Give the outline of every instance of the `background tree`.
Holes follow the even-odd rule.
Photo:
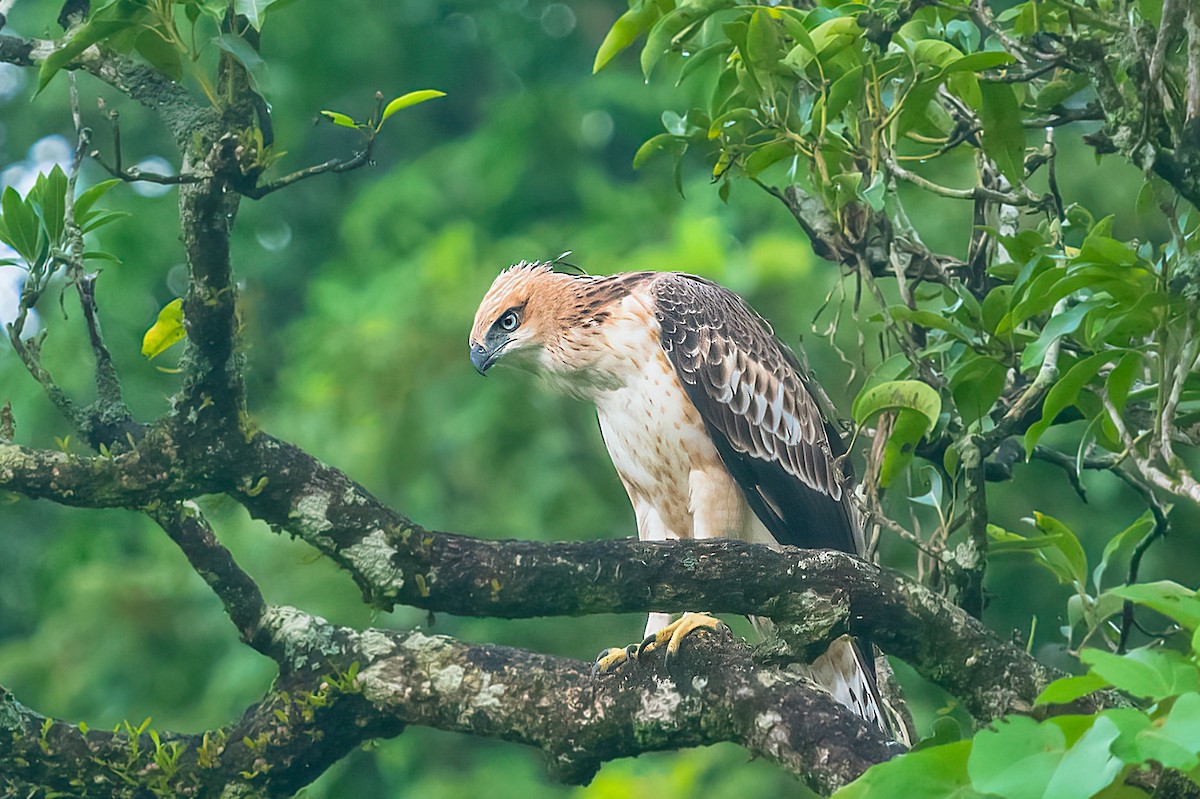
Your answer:
[[[411,2],[332,16],[319,4],[119,2],[98,7],[50,44],[59,7],[19,4],[0,43],[10,103],[44,82],[44,96],[5,119],[8,147],[30,152],[5,170],[4,229],[24,295],[12,298],[14,354],[0,360],[6,397],[0,477],[4,490],[95,511],[18,500],[4,509],[5,559],[0,637],[0,773],[8,791],[218,793],[229,785],[288,795],[331,767],[309,793],[551,792],[535,758],[408,725],[463,731],[540,745],[557,780],[586,781],[604,759],[731,739],[784,769],[722,749],[605,766],[588,791],[789,791],[785,770],[828,792],[892,751],[779,668],[780,659],[851,627],[872,630],[905,679],[919,731],[941,744],[895,760],[847,790],[914,779],[931,791],[1021,795],[1068,783],[1082,796],[1128,780],[1176,796],[1195,788],[1147,763],[1195,769],[1196,670],[1191,640],[1115,655],[1168,628],[1139,602],[1194,630],[1199,616],[1191,589],[1118,584],[1170,576],[1194,586],[1194,334],[1193,220],[1197,74],[1195,12],[1184,3],[987,5],[898,3],[789,9],[700,2],[635,4],[604,37],[618,10],[605,3],[451,5]],[[570,249],[588,269],[683,268],[716,277],[749,297],[791,342],[831,290],[818,325],[834,346],[807,341],[816,373],[860,425],[882,557],[920,582],[837,558],[725,545],[655,548],[610,539],[632,528],[587,410],[545,398],[518,379],[479,383],[461,347],[476,299],[501,265]],[[690,607],[776,616],[793,651],[752,653],[731,640],[698,642],[681,661],[594,686],[578,659],[638,628],[625,620],[500,622],[490,619]],[[1088,696],[1047,722],[1021,718],[956,744],[956,724],[1024,711],[1082,644],[1092,676],[1055,686],[1051,699],[1071,699],[1111,684],[1144,698],[1132,709],[1113,693]],[[690,199],[674,200],[671,180],[630,179],[628,160],[659,114],[668,131],[638,152],[704,150],[722,186],[712,193],[686,161],[674,173]],[[599,41],[598,66],[644,33],[643,69],[687,71],[678,90],[623,68],[584,78]],[[176,296],[188,338],[176,377],[139,355],[147,328],[170,336]],[[450,96],[382,121],[375,84],[394,96],[436,85]],[[433,527],[533,540],[499,544],[429,532],[388,509],[386,501]],[[307,177],[310,162],[330,171],[379,160],[382,179]],[[367,120],[360,130],[308,120],[332,107]],[[793,222],[843,271],[821,269]],[[1019,121],[1062,129],[1054,142],[1025,132]],[[414,630],[432,610],[448,640]],[[179,172],[177,189],[136,178]],[[127,182],[98,197],[106,169]],[[100,251],[121,258],[95,279]],[[256,518],[301,540],[276,541]],[[82,75],[74,101],[62,70]],[[358,484],[283,439],[347,470]],[[1088,148],[1114,155],[1093,166]]]

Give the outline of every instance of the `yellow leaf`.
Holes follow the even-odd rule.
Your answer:
[[[175,299],[161,310],[154,325],[144,335],[142,346],[142,354],[151,360],[168,349],[186,336],[183,324],[182,299]]]
[[[442,97],[446,94],[438,90],[421,90],[408,93],[389,102],[383,112],[380,125],[395,113],[405,108],[433,99]]]
[[[352,118],[347,115],[337,112],[326,110],[321,110],[321,115],[332,121],[336,125],[352,128],[359,127]]]

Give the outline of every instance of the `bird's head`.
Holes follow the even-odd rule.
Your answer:
[[[551,264],[539,262],[530,263],[520,262],[499,274],[482,300],[476,313],[469,341],[471,361],[482,375],[503,356],[509,364],[532,368],[537,368],[541,353],[558,339],[563,327],[563,309],[569,298],[574,295],[573,285],[577,278],[554,271]]]

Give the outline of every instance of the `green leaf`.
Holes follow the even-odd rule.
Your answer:
[[[347,115],[337,112],[326,110],[321,110],[320,114],[330,120],[336,125],[352,128],[358,128],[359,126],[352,118]]]
[[[720,41],[705,47],[695,53],[688,55],[685,59],[676,82],[677,86],[682,84],[691,75],[716,59],[719,55],[727,55],[732,49],[731,43],[727,41]]]
[[[985,729],[976,734],[967,766],[972,785],[981,792],[1008,797],[1041,797],[1055,772],[1067,747],[1066,736],[1059,726],[1052,724],[1039,724],[1030,718],[1019,716],[1011,716],[995,723],[994,729]]]
[[[1100,563],[1095,569],[1092,576],[1093,584],[1097,591],[1103,590],[1103,579],[1106,572],[1112,565],[1126,562],[1139,542],[1155,527],[1155,521],[1150,511],[1146,511],[1139,518],[1123,531],[1109,540],[1104,549]]]
[[[1121,734],[1120,728],[1109,718],[1101,717],[1077,717],[1079,725],[1088,725],[1082,735],[1072,743],[1063,756],[1045,788],[1044,796],[1056,799],[1089,799],[1114,782],[1126,765],[1111,752],[1111,746]],[[1062,724],[1072,717],[1058,717],[1043,723],[1048,724]]]
[[[279,9],[288,4],[292,0],[234,0],[234,9],[236,14],[244,16],[255,30],[260,30],[264,20],[268,13]]]
[[[1097,308],[1109,304],[1106,300],[1095,299],[1078,303],[1065,312],[1051,317],[1041,331],[1038,338],[1021,353],[1021,370],[1026,371],[1041,366],[1048,348],[1055,339],[1075,332],[1083,322],[1088,313]]]
[[[781,40],[778,23],[772,16],[771,11],[765,8],[758,8],[751,16],[748,26],[746,45],[747,54],[752,64],[758,69],[771,69],[778,63],[781,55]]]
[[[870,184],[867,188],[860,190],[859,195],[873,211],[877,212],[882,211],[885,201],[885,196],[886,188],[882,173],[877,171],[874,175]]]
[[[1025,434],[1024,441],[1027,459],[1042,436],[1053,424],[1058,414],[1075,403],[1080,391],[1095,377],[1100,368],[1118,355],[1118,351],[1107,351],[1090,356],[1076,363],[1051,387],[1043,403],[1042,416]]]
[[[663,133],[652,137],[643,143],[636,152],[633,158],[632,164],[635,169],[640,169],[653,155],[677,142],[680,137],[670,133]]]
[[[942,74],[946,68],[963,58],[963,53],[955,46],[941,39],[923,39],[916,42],[912,47],[912,58],[919,65],[928,64],[938,68],[938,74]]]
[[[906,799],[981,799],[982,795],[972,787],[967,768],[967,762],[972,750],[972,741],[967,740],[921,749],[873,766],[856,780],[835,793],[831,799],[895,799],[900,796]]]
[[[990,290],[981,304],[981,314],[984,327],[989,334],[995,335],[1001,322],[1008,313],[1013,289],[1011,285],[1002,284]]]
[[[903,321],[931,330],[942,330],[965,342],[971,341],[969,333],[953,320],[933,311],[918,309],[914,310],[905,305],[893,305],[888,308],[888,313],[894,320]]]
[[[446,93],[439,90],[426,89],[407,93],[389,102],[384,109],[380,124],[398,111],[434,99],[446,96]]]
[[[110,179],[96,184],[83,191],[75,198],[74,211],[77,223],[81,225],[89,219],[91,210],[94,204],[113,187],[123,182],[119,179]]]
[[[1124,354],[1110,372],[1105,382],[1105,391],[1118,413],[1124,409],[1131,389],[1138,374],[1137,369],[1142,366],[1142,353],[1135,351],[1131,351]]]
[[[619,17],[608,32],[597,51],[593,67],[593,74],[597,73],[620,52],[628,47],[639,37],[648,31],[653,24],[659,19],[662,13],[660,5],[652,0],[641,0]]]
[[[903,96],[903,102],[901,110],[896,119],[896,136],[899,137],[914,129],[929,127],[929,113],[933,99],[940,84],[940,80],[926,80],[918,83]]]
[[[159,32],[158,28],[147,28],[138,35],[134,46],[137,51],[151,66],[171,79],[177,81],[183,77],[183,67],[180,51]]]
[[[860,64],[849,70],[835,81],[830,88],[826,107],[828,116],[832,119],[840,115],[842,111],[853,99],[862,97],[863,83],[863,68]]]
[[[1069,270],[1065,268],[1054,268],[1041,273],[1029,284],[1021,299],[1013,308],[1009,316],[1000,323],[998,329],[1002,331],[1014,328],[1029,319],[1041,313],[1048,311],[1061,299],[1081,289],[1096,287],[1098,283],[1111,279],[1102,270],[1090,269]]]
[[[983,148],[986,154],[994,160],[1001,171],[1014,186],[1024,183],[1024,162],[1025,136],[1019,104],[1010,84],[982,82],[979,86],[983,102],[980,114],[983,131]]]
[[[32,203],[24,201],[13,187],[8,186],[0,199],[0,208],[5,226],[3,240],[23,257],[31,265],[39,259],[42,247],[42,228],[37,218],[36,212]]]
[[[1112,589],[1111,593],[1149,608],[1170,618],[1189,630],[1200,630],[1200,594],[1186,587],[1171,581],[1157,581],[1157,582],[1128,585]]]
[[[649,79],[654,68],[663,55],[671,49],[679,37],[686,31],[709,16],[717,10],[733,5],[735,0],[694,0],[687,5],[676,8],[657,20],[650,29],[642,51],[640,61],[644,76]]]
[[[216,37],[212,40],[218,47],[231,55],[245,68],[251,88],[255,93],[262,97],[266,97],[270,91],[270,80],[266,62],[254,48],[241,36],[229,32]]]
[[[862,392],[854,402],[852,413],[855,423],[860,426],[876,414],[888,410],[902,410],[906,409],[914,411],[925,419],[927,428],[931,428],[936,425],[941,411],[941,400],[936,390],[921,381],[911,380],[901,380],[880,384]]]
[[[951,394],[965,424],[969,425],[985,416],[991,409],[1002,392],[1007,378],[1008,366],[990,357],[972,354],[964,357],[949,374]]]
[[[927,417],[920,412],[905,408],[896,411],[891,431],[885,444],[880,469],[880,485],[885,488],[890,486],[904,471],[912,460],[917,444],[929,428]]]
[[[957,742],[963,739],[963,731],[958,721],[953,716],[939,716],[931,723],[931,734],[917,742],[910,751],[916,751],[949,744]]]
[[[142,0],[119,0],[95,11],[85,24],[76,31],[69,41],[46,57],[39,69],[37,93],[41,92],[57,72],[72,62],[87,48],[112,37],[135,26],[149,14],[149,5]]]
[[[1034,516],[1037,529],[1054,538],[1054,548],[1061,556],[1071,580],[1081,587],[1085,587],[1088,573],[1086,555],[1077,537],[1071,529],[1057,519],[1035,511]]]
[[[747,176],[752,178],[758,176],[763,170],[777,162],[795,155],[796,151],[794,145],[788,141],[777,141],[756,148],[745,160],[743,168]]]
[[[1035,705],[1054,704],[1067,704],[1096,691],[1109,686],[1108,681],[1096,674],[1088,674],[1061,678],[1050,683],[1038,696],[1035,700]]]
[[[1097,224],[1085,239],[1075,260],[1082,262],[1097,264],[1107,266],[1131,266],[1138,262],[1137,252],[1126,243],[1112,238],[1102,233],[1107,227],[1104,222],[1112,223],[1110,217]]]
[[[1083,649],[1079,658],[1091,668],[1092,672],[1105,679],[1117,688],[1133,695],[1158,700],[1188,692],[1194,692],[1200,689],[1200,674],[1195,666],[1177,652],[1164,649],[1142,648],[1133,650],[1122,656],[1094,648]]]
[[[1200,695],[1193,693],[1185,693],[1174,702],[1165,720],[1155,722],[1147,726],[1138,733],[1134,742],[1134,749],[1142,763],[1156,761],[1166,767],[1188,772],[1200,765]]]
[[[1055,536],[1045,535],[1034,537],[1027,537],[992,524],[988,524],[986,529],[991,542],[989,546],[989,551],[998,554],[1017,552],[1029,552],[1046,549],[1055,545]]]
[[[178,298],[169,303],[159,312],[156,322],[144,335],[142,346],[142,355],[151,360],[183,339],[186,335],[183,322],[182,299]]]
[[[51,247],[60,245],[65,225],[65,204],[68,178],[59,166],[55,165],[48,174],[40,174],[31,195],[40,211],[41,221]]]
[[[944,66],[943,73],[948,74],[958,72],[978,72],[1013,63],[1015,59],[1011,54],[1000,51],[979,51],[961,57]]]
[[[89,215],[86,223],[80,225],[81,231],[85,233],[91,232],[103,226],[132,215],[128,212],[122,211],[113,211],[99,210]]]

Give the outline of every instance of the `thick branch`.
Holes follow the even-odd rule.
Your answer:
[[[156,432],[148,435],[136,449],[112,457],[75,455],[64,452],[33,449],[18,445],[0,443],[0,490],[14,492],[33,499],[49,499],[64,505],[99,508],[104,507],[142,508],[156,501],[193,496],[211,491],[214,484],[187,472],[175,458],[174,445]]]
[[[266,796],[290,796],[355,746],[375,737],[395,736],[409,723],[519,742],[545,751],[552,775],[567,782],[587,783],[604,761],[651,751],[732,741],[804,778],[813,788],[826,794],[901,751],[828,696],[786,672],[756,667],[746,646],[735,643],[729,634],[692,636],[669,665],[653,652],[612,678],[595,682],[586,663],[496,646],[474,646],[418,632],[353,631],[287,607],[268,609],[259,632],[287,655],[276,687],[234,726],[200,735],[159,734],[160,746],[179,747],[173,771],[151,766],[154,746],[147,734],[132,744],[129,734],[90,732],[34,714],[0,690],[0,762],[16,765],[5,773],[13,785],[64,790],[83,796],[133,796],[146,787],[164,794],[218,796],[227,788],[252,786]]]
[[[257,517],[300,536],[350,571],[370,603],[386,608],[402,603],[435,611],[508,618],[597,613],[698,610],[770,617],[787,623],[817,618],[826,640],[849,630],[869,635],[884,651],[902,658],[957,697],[979,718],[989,719],[1013,710],[1028,710],[1039,691],[1059,674],[1002,640],[950,602],[922,586],[843,553],[786,548],[780,551],[734,541],[652,543],[629,540],[549,544],[523,541],[492,541],[425,530],[384,506],[346,476],[285,443],[260,434],[245,482],[256,487],[254,495],[241,491],[238,499]]]
[[[165,123],[181,149],[187,146],[196,134],[212,130],[218,118],[213,109],[197,104],[182,84],[174,81],[151,67],[136,62],[126,57],[93,46],[84,51],[77,60],[67,65],[66,69],[83,69],[127,96],[155,112]],[[54,51],[54,42],[24,38],[3,33],[0,37],[0,61],[26,67],[36,66]]]

